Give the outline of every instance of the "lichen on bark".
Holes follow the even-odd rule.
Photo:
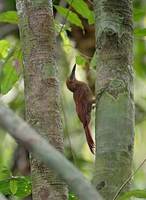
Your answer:
[[[94,4],[96,24],[96,40],[97,62],[96,96],[97,97],[96,120],[96,159],[95,163],[96,167],[93,182],[97,189],[103,196],[104,198],[109,200],[113,198],[118,189],[131,173],[132,169],[133,144],[134,136],[134,114],[133,91],[132,47],[133,42],[132,31],[133,33],[132,14],[132,0],[94,0]],[[127,190],[129,186],[128,184],[124,189]]]
[[[26,111],[26,118],[29,123],[52,144],[59,150],[63,153],[63,142],[62,125],[60,113],[60,98],[59,83],[57,75],[58,70],[56,60],[56,45],[53,18],[52,4],[51,1],[45,0],[42,1],[38,0],[17,0],[16,2],[19,19],[19,28],[23,54],[24,68],[25,101]],[[66,186],[63,181],[59,179],[57,175],[38,160],[37,160],[31,156],[32,189],[33,199],[40,199],[45,200],[49,199],[53,200],[63,200],[67,199],[67,191]]]

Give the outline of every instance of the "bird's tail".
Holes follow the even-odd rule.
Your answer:
[[[84,128],[85,132],[88,145],[90,149],[93,154],[95,153],[95,146],[94,142],[92,138],[91,132],[88,125],[84,126]]]

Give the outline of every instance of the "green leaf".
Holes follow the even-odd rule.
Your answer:
[[[19,78],[21,70],[22,59],[21,54],[20,48],[16,48],[12,50],[14,51],[9,53],[12,54],[9,58],[5,60],[2,65],[2,70],[0,72],[0,93],[5,94],[11,89]],[[9,57],[9,55],[7,56]]]
[[[85,65],[86,61],[85,57],[84,57],[79,54],[79,55],[76,56],[76,64],[81,65]]]
[[[76,0],[74,1],[70,0],[66,0],[76,11],[77,12],[83,17],[87,19],[88,19],[89,24],[93,24],[95,21],[94,15],[93,11],[90,10],[87,4],[84,0]]]
[[[6,94],[13,86],[16,81],[17,81],[19,77],[17,73],[15,68],[12,66],[12,62],[10,61],[8,61],[3,67],[1,78],[1,92],[2,94]]]
[[[68,200],[78,200],[78,199],[73,193],[69,192],[69,195]]]
[[[8,12],[4,12],[0,14],[0,22],[2,22],[14,24],[18,24],[18,19],[17,12],[15,11],[6,11]]]
[[[83,29],[83,26],[81,21],[77,14],[71,11],[66,8],[60,7],[62,6],[55,6],[57,5],[54,6],[59,13],[61,15],[66,18],[66,20],[75,25]]]
[[[63,41],[63,47],[64,51],[68,54],[70,51],[71,53],[71,43],[70,39],[69,39],[67,34],[65,30],[64,29],[61,33],[62,43]]]
[[[124,200],[131,197],[142,198],[146,198],[146,189],[142,190],[133,190],[126,192],[117,199],[119,200]]]
[[[14,177],[0,181],[0,193],[4,194],[5,195],[15,195],[16,197],[23,198],[31,194],[31,184],[30,177],[26,176],[16,176],[18,177]]]
[[[14,179],[16,178],[12,178],[10,181],[10,190],[13,195],[15,195],[17,191],[17,180]]]
[[[10,180],[8,179],[0,181],[0,193],[4,194],[5,195],[10,195],[11,193],[9,185]]]
[[[15,196],[23,198],[31,194],[31,181],[30,177],[26,176],[19,176],[21,177],[16,177],[17,183],[17,191],[15,195]]]
[[[93,11],[91,11],[89,17],[88,18],[88,22],[90,25],[95,23],[95,16]]]
[[[10,45],[9,41],[5,40],[0,40],[0,59],[2,59],[6,57],[8,53],[10,46]]]
[[[90,65],[91,68],[96,68],[97,60],[97,59],[96,50],[91,60]]]
[[[0,171],[0,180],[1,180],[11,177],[11,173],[9,169],[5,167],[3,167]]]
[[[133,18],[134,16],[134,21],[138,21],[142,19],[145,15],[146,13],[145,9],[136,9],[135,7],[134,11],[134,15]]]
[[[134,30],[134,34],[137,36],[146,36],[146,28],[140,29],[142,28],[137,28]]]

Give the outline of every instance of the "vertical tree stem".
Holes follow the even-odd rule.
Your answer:
[[[97,189],[103,196],[106,199],[111,200],[114,196],[119,188],[130,175],[132,170],[133,145],[134,135],[134,115],[133,92],[132,46],[133,42],[132,33],[133,29],[132,18],[132,0],[94,0],[94,4],[96,23],[96,38],[97,60],[97,69],[96,92],[97,101],[96,116],[96,168],[93,182]],[[128,190],[128,185],[123,189]]]
[[[63,143],[62,126],[60,114],[60,104],[59,95],[60,97],[59,84],[57,75],[56,52],[56,45],[53,19],[52,0],[17,0],[16,2],[19,19],[19,27],[23,53],[24,69],[25,98],[26,114],[26,118],[29,123],[47,140],[57,148],[58,150],[63,151]],[[53,200],[63,200],[67,199],[67,190],[65,185],[63,181],[59,179],[57,175],[53,171],[49,169],[43,164],[39,161],[32,157],[31,158],[31,164],[32,186],[33,200],[39,200],[37,199],[46,200],[48,199]]]

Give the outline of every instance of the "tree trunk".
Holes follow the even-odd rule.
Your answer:
[[[26,116],[27,121],[39,132],[52,144],[59,150],[62,152],[63,150],[63,143],[62,126],[60,112],[60,104],[59,95],[60,97],[59,84],[57,75],[56,54],[55,50],[56,46],[55,35],[53,20],[52,2],[47,0],[30,0],[17,0],[17,9],[20,21],[19,22],[19,26],[22,46],[24,65],[24,74],[25,94]],[[48,200],[46,199],[55,200],[63,200],[67,199],[67,190],[65,184],[57,176],[53,171],[49,169],[43,164],[39,161],[32,157],[31,158],[32,191],[33,199],[36,200]]]
[[[96,164],[95,175],[93,181],[97,189],[105,199],[111,200],[125,180],[128,178],[131,173],[132,167],[133,145],[134,135],[134,114],[133,91],[133,80],[132,57],[132,46],[133,42],[132,33],[133,29],[132,18],[132,0],[94,0],[96,24],[96,38],[97,60],[97,69],[96,92],[97,101],[96,116]],[[124,190],[127,190],[129,186],[127,184]]]

